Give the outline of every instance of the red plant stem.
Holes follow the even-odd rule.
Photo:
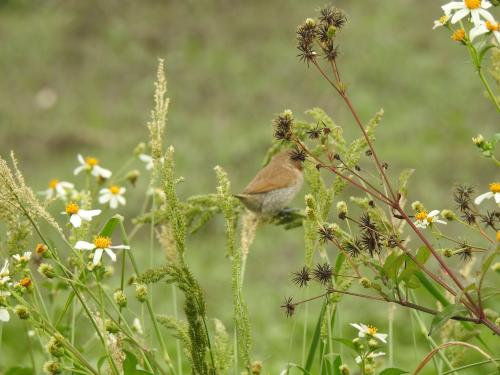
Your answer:
[[[463,291],[464,287],[458,278],[439,255],[433,247],[432,245],[423,234],[415,225],[412,221],[397,202],[395,208],[409,225],[429,250],[440,265],[459,288]],[[477,307],[472,299],[468,293],[464,291],[464,295],[468,300],[471,305],[474,309],[472,310],[476,315],[481,316],[482,314],[478,307]]]

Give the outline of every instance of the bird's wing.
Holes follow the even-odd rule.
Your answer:
[[[260,171],[259,171],[252,181],[247,186],[243,192],[245,194],[254,194],[265,193],[277,189],[289,187],[297,178],[296,171],[290,168],[283,167],[279,168],[267,166]]]

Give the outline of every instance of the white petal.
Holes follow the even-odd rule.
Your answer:
[[[496,39],[498,44],[500,45],[500,32],[494,32],[494,35]]]
[[[7,322],[10,320],[10,316],[8,310],[4,308],[0,308],[0,321]]]
[[[97,265],[101,259],[103,253],[103,249],[99,248],[97,250],[96,248],[95,254],[94,252],[93,263],[95,265]]]
[[[492,198],[495,195],[491,192],[487,192],[487,193],[482,194],[475,199],[474,202],[477,205],[481,204],[483,200]]]
[[[92,243],[91,243],[84,241],[78,241],[74,246],[75,249],[80,250],[93,250],[95,249],[95,245]]]
[[[427,216],[432,218],[433,217],[439,214],[440,211],[438,210],[432,210]]]
[[[442,224],[447,225],[447,222],[439,219],[436,219],[432,221],[434,222]]]
[[[92,217],[99,215],[101,212],[101,210],[84,210],[80,209],[78,212],[78,214],[83,220],[90,221],[92,220]]]
[[[93,168],[92,174],[95,176],[99,176],[103,178],[107,179],[111,177],[112,173],[111,171],[101,167],[97,165],[96,164]]]
[[[84,170],[87,169],[85,165],[81,165],[83,166],[80,166],[74,169],[74,175],[77,175]]]
[[[116,262],[116,254],[114,254],[114,252],[108,248],[105,248],[104,250],[109,257],[110,257],[113,262]]]
[[[441,7],[442,9],[448,17],[450,15],[452,10],[460,9],[464,9],[464,3],[461,1],[453,1],[451,2],[446,4]]]
[[[481,8],[486,9],[490,8],[493,5],[489,2],[491,1],[486,0],[482,0],[481,4]]]
[[[80,164],[85,165],[86,165],[86,164],[85,160],[81,154],[79,154],[78,153],[77,158]]]
[[[383,352],[375,352],[377,353],[373,352],[375,353],[371,353],[368,355],[372,358],[375,358],[381,356],[383,356],[387,353]]]
[[[488,21],[492,22],[490,23],[496,24],[495,18],[494,18],[492,14],[487,11],[483,9],[477,9],[477,13],[481,16]]]
[[[480,12],[479,14],[478,9],[473,9],[475,10],[471,10],[472,21],[475,26],[480,25],[481,21],[480,16]]]
[[[70,221],[73,226],[73,227],[78,228],[81,226],[82,221],[81,217],[77,214],[72,214],[70,218]]]
[[[112,197],[112,195],[110,194],[102,194],[99,198],[99,200],[98,198],[100,204],[104,204],[108,202]]]
[[[126,250],[130,249],[130,247],[126,245],[114,245],[116,246],[111,246],[108,248],[115,249],[121,249]]]
[[[121,205],[126,205],[126,200],[123,196],[119,195],[117,196],[116,197],[116,198]]]
[[[500,203],[500,193],[496,193],[495,192],[494,197],[496,203]]]
[[[140,154],[139,157],[140,160],[146,163],[150,163],[153,159],[150,155],[144,154]]]
[[[384,343],[387,343],[386,337],[387,339],[388,335],[388,334],[377,333],[377,334],[373,335],[377,338]]]
[[[110,201],[110,208],[115,209],[118,207],[118,201],[116,197],[117,196],[111,196]]]
[[[470,30],[469,37],[472,42],[476,37],[477,37],[488,32],[488,30],[484,24],[482,24],[480,25],[475,27]]]
[[[360,362],[362,361],[360,356],[358,356],[355,358],[355,362],[358,364],[362,363]]]
[[[126,188],[125,187],[121,187],[119,190],[119,195],[123,195],[126,191]]]
[[[455,23],[467,16],[470,12],[470,10],[468,9],[461,9],[455,13],[451,19],[451,23]]]

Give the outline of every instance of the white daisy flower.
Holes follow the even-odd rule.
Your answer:
[[[448,21],[449,21],[450,17],[446,15],[444,15],[439,18],[439,19],[434,21],[434,24],[433,29],[444,26]]]
[[[104,204],[109,203],[110,209],[115,209],[120,205],[118,204],[124,205],[126,204],[126,200],[123,196],[126,191],[126,189],[117,185],[112,185],[108,188],[101,189],[99,193],[100,195],[99,199],[99,203]]]
[[[379,333],[378,334],[378,329],[374,326],[370,325],[366,325],[362,323],[356,324],[358,323],[351,323],[351,327],[352,326],[358,330],[358,337],[362,338],[368,335],[376,338],[384,343],[387,343],[387,334]]]
[[[414,223],[416,227],[421,228],[427,228],[430,224],[435,223],[446,224],[448,223],[444,221],[437,218],[440,212],[439,210],[434,210],[428,213],[426,213],[428,212],[424,210],[419,212],[415,215],[415,217],[416,221]]]
[[[10,281],[9,262],[8,260],[5,260],[4,265],[0,271],[0,286],[2,286],[6,284]]]
[[[385,354],[385,352],[372,352],[367,355],[367,359],[374,359],[378,357],[386,355]],[[355,362],[358,364],[359,364],[363,361],[362,360],[360,356],[358,356],[355,358]]]
[[[497,43],[500,44],[500,25],[498,22],[494,22],[486,21],[487,22],[482,22],[478,25],[471,29],[470,32],[469,36],[471,41],[475,39],[477,37],[484,34],[489,33],[491,32],[496,39]]]
[[[99,160],[92,157],[88,157],[84,158],[80,153],[77,157],[80,164],[80,166],[74,169],[74,175],[76,175],[83,171],[89,171],[92,175],[96,177],[100,177],[104,179],[109,179],[113,173],[109,170],[99,166]]]
[[[10,316],[9,312],[4,306],[0,306],[0,322],[7,322],[10,320]],[[11,293],[10,292],[0,291],[0,297],[7,297],[11,295]]]
[[[21,263],[28,263],[31,258],[32,252],[26,251],[28,252],[24,252],[23,255],[17,254],[12,255],[12,257],[16,262]]]
[[[486,9],[490,8],[492,5],[489,1],[485,0],[463,0],[461,1],[452,1],[442,6],[443,12],[444,10],[446,16],[451,17],[451,23],[455,23],[459,21],[465,17],[470,16],[475,26],[480,24],[482,18],[491,22],[494,22],[494,18]]]
[[[74,184],[64,181],[60,181],[57,179],[52,179],[49,183],[49,188],[41,193],[47,199],[51,199],[55,197],[57,198],[66,199],[68,193],[74,189]]]
[[[74,228],[79,228],[84,220],[88,222],[92,221],[93,217],[99,215],[102,211],[98,209],[94,210],[87,210],[81,209],[75,202],[71,202],[66,205],[65,211],[60,213],[70,216],[69,222],[70,221]]]
[[[477,205],[481,204],[483,200],[488,199],[494,198],[496,203],[500,204],[500,182],[496,182],[489,184],[490,191],[480,195],[473,202]]]
[[[93,264],[97,265],[100,261],[104,252],[110,257],[113,262],[117,261],[116,260],[116,254],[111,249],[130,249],[130,247],[126,245],[111,246],[112,243],[109,237],[98,236],[94,239],[93,244],[85,241],[78,241],[75,245],[75,249],[80,250],[84,250],[95,251],[93,259]]]

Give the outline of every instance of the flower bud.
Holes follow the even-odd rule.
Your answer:
[[[347,365],[346,364],[342,364],[339,368],[341,375],[350,375],[350,371]]]
[[[261,373],[262,367],[262,363],[259,361],[254,361],[251,365],[251,374],[254,375],[258,375]]]
[[[24,278],[22,278],[19,282],[20,285],[25,288],[29,290],[32,285],[32,282],[30,278],[26,277]]]
[[[307,26],[314,27],[316,26],[316,21],[312,18],[307,18],[305,21],[305,23]]]
[[[442,248],[443,255],[448,258],[452,257],[453,255],[453,249],[447,248],[443,249]]]
[[[35,253],[41,255],[43,255],[48,249],[48,247],[44,244],[40,243],[36,245],[35,249]]]
[[[60,340],[57,336],[52,336],[47,344],[47,351],[53,356],[59,358],[63,356],[64,356],[64,348]]]
[[[134,156],[139,156],[141,154],[145,153],[146,149],[146,145],[144,142],[140,142],[133,150]]]
[[[314,209],[316,205],[315,199],[314,198],[311,194],[307,194],[304,199],[305,199],[306,206],[309,208]]]
[[[498,262],[494,263],[491,267],[492,271],[499,273],[500,273],[500,262]]]
[[[127,303],[127,298],[123,291],[121,290],[117,290],[113,295],[115,302],[119,307],[126,307]]]
[[[352,340],[352,344],[353,343],[355,348],[360,351],[364,350],[365,347],[364,346],[360,339],[361,338],[356,337],[356,338]]]
[[[457,219],[457,218],[456,214],[452,211],[448,209],[443,209],[441,212],[441,214],[442,218],[448,221],[453,221]]]
[[[119,327],[111,320],[110,319],[106,319],[104,323],[105,329],[108,332],[113,334],[118,332],[119,331]]]
[[[310,219],[310,220],[314,220],[315,216],[314,211],[312,208],[308,207],[306,207],[305,212],[306,217]]]
[[[146,285],[144,284],[137,284],[136,287],[135,291],[135,295],[136,299],[140,302],[144,302],[147,300],[148,294],[148,289]]]
[[[132,170],[127,173],[126,178],[131,184],[131,185],[135,187],[137,181],[140,175],[140,171],[138,170]]]
[[[362,285],[365,288],[370,288],[372,284],[371,285],[371,281],[368,278],[362,277],[359,282],[361,286]]]
[[[485,140],[483,136],[480,134],[476,135],[478,136],[472,138],[473,143],[480,148],[484,145]]]
[[[49,279],[51,279],[55,277],[55,272],[53,267],[52,266],[52,265],[46,263],[42,263],[38,268],[38,272],[42,275]]]
[[[425,211],[425,207],[423,205],[420,201],[414,201],[411,205],[412,209],[417,212]]]
[[[103,277],[109,278],[113,276],[114,272],[114,267],[112,266],[107,266],[106,268],[105,266]]]
[[[500,317],[495,320],[495,324],[500,327]]]
[[[29,319],[30,315],[29,310],[26,306],[22,305],[16,305],[14,309],[14,313],[22,320],[26,320]]]
[[[46,374],[51,375],[61,374],[61,366],[59,362],[53,361],[47,361],[43,366],[43,370]]]
[[[372,338],[368,342],[368,347],[372,350],[373,350],[379,347],[379,345],[378,341]]]
[[[336,206],[336,208],[338,215],[339,219],[344,220],[348,212],[348,210],[347,205],[345,201],[339,201]]]

